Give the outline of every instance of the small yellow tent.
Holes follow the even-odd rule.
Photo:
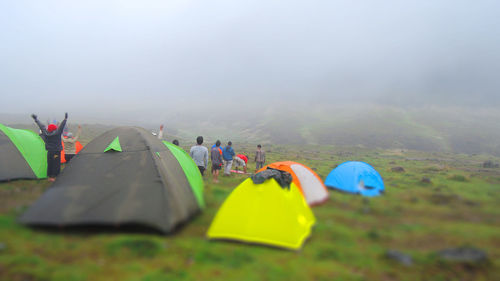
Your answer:
[[[207,233],[209,239],[226,239],[265,244],[272,246],[287,248],[296,250],[300,248],[311,232],[311,228],[315,222],[315,217],[297,186],[292,182],[288,188],[280,186],[275,179],[269,179],[261,184],[255,184],[249,177],[235,189],[224,202],[215,217]]]

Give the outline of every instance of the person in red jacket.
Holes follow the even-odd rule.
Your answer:
[[[245,162],[246,165],[248,162],[248,156],[241,154],[236,155]]]
[[[247,167],[248,157],[242,154],[239,154],[234,157],[235,169],[238,170],[239,166],[243,166],[243,170],[245,174],[247,171]]]

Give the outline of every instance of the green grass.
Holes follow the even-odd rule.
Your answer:
[[[18,224],[15,219],[50,185],[45,181],[17,181],[0,184],[0,241],[5,247],[0,250],[0,280],[63,280],[67,281],[96,280],[154,281],[173,280],[500,280],[500,208],[500,182],[499,169],[482,169],[479,164],[487,158],[500,161],[489,156],[390,150],[307,145],[266,146],[269,161],[294,160],[314,168],[324,179],[334,166],[349,160],[366,161],[374,166],[383,176],[387,190],[384,196],[369,199],[331,191],[329,201],[312,209],[318,221],[301,251],[290,251],[241,243],[207,240],[205,234],[217,210],[228,195],[245,177],[240,175],[221,177],[221,184],[212,184],[210,177],[205,177],[205,197],[207,204],[206,210],[172,235],[164,236],[154,234],[74,232],[34,230]],[[479,247],[488,253],[490,263],[476,266],[441,262],[435,253],[442,249],[464,245]],[[415,265],[408,267],[383,257],[387,249],[397,250],[412,256]],[[235,146],[237,151],[252,155],[253,145]],[[402,166],[406,172],[401,173],[390,172],[393,166]],[[422,177],[430,178],[431,184],[421,184]]]

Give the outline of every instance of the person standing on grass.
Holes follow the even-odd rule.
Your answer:
[[[265,154],[265,153],[262,149],[262,147],[259,143],[257,146],[257,150],[255,156],[256,167],[256,171],[257,171],[263,167],[266,159]]]
[[[222,147],[221,149],[219,145],[218,150],[219,148],[219,152],[222,156]],[[217,147],[216,143],[211,147],[213,148]]]
[[[230,140],[227,145],[228,146],[225,146],[222,152],[222,156],[225,162],[225,166],[224,173],[225,176],[229,176],[230,175],[231,167],[232,169],[233,158],[235,155],[235,153],[232,147],[232,143]]]
[[[213,182],[218,184],[219,180],[218,179],[219,173],[223,164],[223,161],[222,156],[220,152],[220,144],[221,144],[220,140],[217,140],[215,146],[216,147],[212,147],[211,152],[212,172],[213,178]]]
[[[61,137],[68,118],[68,113],[65,113],[65,119],[60,123],[59,127],[54,124],[50,124],[46,127],[37,119],[37,115],[33,114],[31,116],[40,129],[41,133],[41,136],[45,143],[45,147],[47,151],[47,171],[48,181],[53,182],[60,172],[61,159],[62,143]]]
[[[66,162],[69,163],[72,158],[76,155],[76,143],[81,133],[81,127],[82,126],[78,125],[78,130],[76,136],[73,137],[72,133],[68,131],[67,135],[62,138],[62,139],[64,143],[64,150]]]
[[[202,146],[203,141],[203,137],[202,136],[198,136],[196,142],[197,140],[197,145],[191,147],[190,151],[190,155],[191,157],[195,162],[199,169],[202,176],[204,175],[204,171],[205,171],[208,165],[208,150],[206,147]]]

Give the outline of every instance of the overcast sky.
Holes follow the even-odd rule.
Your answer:
[[[465,0],[405,1],[401,0],[287,1],[258,0],[244,1],[119,0],[47,1],[4,0],[0,2],[0,93],[1,111],[11,113],[68,111],[84,114],[132,115],[164,110],[175,111],[233,102],[241,106],[260,99],[282,99],[294,102],[306,101],[314,103],[371,102],[394,104],[426,104],[478,106],[500,106],[500,1]]]

